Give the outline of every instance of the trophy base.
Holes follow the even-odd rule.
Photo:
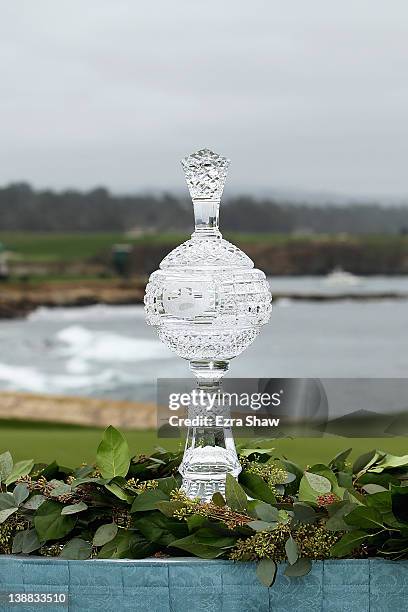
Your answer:
[[[214,494],[218,491],[225,498],[225,478],[217,480],[211,479],[211,480],[183,478],[181,490],[191,499],[198,499],[203,502],[207,503],[211,501]]]
[[[184,454],[182,462],[179,468],[179,473],[183,476],[182,489],[190,499],[198,499],[203,502],[210,502],[214,493],[219,492],[225,497],[225,488],[226,474],[230,474],[236,478],[241,471],[231,428],[216,425],[215,416],[229,417],[230,413],[229,405],[222,402],[222,397],[215,397],[215,402],[210,406],[207,399],[212,395],[222,394],[221,387],[221,379],[228,369],[230,363],[226,360],[214,361],[203,361],[190,361],[190,367],[198,380],[197,390],[204,392],[199,404],[193,403],[188,406],[188,417],[192,420],[197,417],[204,416],[209,422],[204,426],[193,426],[188,429]]]
[[[186,450],[184,458],[179,470],[183,478],[181,490],[182,489],[190,499],[200,499],[200,501],[207,502],[211,501],[213,495],[217,492],[221,493],[225,498],[225,488],[226,474],[228,473],[237,478],[242,469],[238,461],[235,449],[231,444],[232,438],[229,436],[225,439],[229,441],[229,449],[217,447],[200,447]]]

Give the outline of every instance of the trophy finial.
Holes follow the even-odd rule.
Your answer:
[[[204,148],[184,158],[181,162],[190,194],[193,200],[200,199],[220,201],[224,187],[230,160],[206,148]]]

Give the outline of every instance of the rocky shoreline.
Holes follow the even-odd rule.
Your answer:
[[[0,318],[4,319],[23,318],[39,307],[64,307],[87,306],[97,304],[119,305],[143,303],[145,281],[139,279],[128,281],[102,279],[100,280],[69,281],[45,282],[33,284],[25,283],[8,283],[0,286]]]
[[[33,311],[40,307],[71,307],[86,306],[98,304],[117,305],[126,305],[143,304],[143,299],[146,279],[137,278],[128,281],[107,279],[78,281],[65,281],[45,282],[33,284],[23,283],[4,283],[0,288],[0,319],[6,319],[23,318]],[[346,300],[365,301],[387,299],[408,299],[408,293],[386,292],[362,293],[345,291],[341,293],[330,294],[324,293],[309,293],[273,292],[273,298],[275,302],[282,299],[319,302],[328,301]]]

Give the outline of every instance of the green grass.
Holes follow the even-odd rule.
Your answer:
[[[101,439],[103,430],[96,428],[47,424],[0,421],[0,453],[9,450],[12,454],[15,461],[23,459],[33,459],[37,462],[50,462],[56,459],[59,464],[72,467],[79,465],[83,462],[94,462],[97,447]],[[181,440],[168,440],[158,439],[155,431],[127,431],[125,435],[131,449],[132,454],[147,453],[152,452],[155,446],[159,445],[172,450],[177,450],[182,444]]]
[[[10,449],[15,461],[33,458],[37,462],[50,462],[55,459],[62,465],[74,467],[81,463],[94,461],[97,447],[103,431],[97,428],[11,421],[0,421],[0,453]],[[262,442],[262,446],[273,447],[280,453],[303,466],[321,462],[326,462],[342,449],[353,447],[353,457],[377,447],[397,455],[407,454],[408,449],[408,439],[403,437],[387,438],[356,438],[324,437],[321,438],[273,439]],[[183,447],[182,439],[158,439],[155,431],[126,431],[125,435],[128,441],[132,454],[149,453],[158,445],[171,450],[176,450]],[[250,439],[242,439],[237,442],[249,446]]]
[[[187,239],[190,234],[177,232],[149,234],[135,238],[129,238],[120,233],[43,233],[21,232],[0,232],[0,242],[4,244],[8,250],[12,251],[14,258],[39,262],[55,262],[62,261],[69,262],[85,260],[102,253],[108,253],[114,243],[167,245],[170,249]],[[408,243],[408,237],[402,237],[389,235],[343,236],[320,234],[307,236],[269,233],[252,233],[226,232],[225,237],[229,240],[239,245],[252,244],[260,244],[289,245],[294,243],[339,242],[349,241],[362,245],[369,250],[382,250],[386,252],[405,248]]]
[[[22,259],[28,259],[38,261],[69,261],[86,259],[106,250],[111,248],[114,243],[125,241],[122,234],[118,233],[87,233],[79,234],[49,233],[45,234],[41,233],[0,232],[0,241],[5,245],[7,249],[12,251]]]

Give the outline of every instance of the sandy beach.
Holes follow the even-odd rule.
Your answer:
[[[101,427],[112,425],[118,428],[139,430],[152,429],[156,427],[156,406],[152,403],[131,402],[97,398],[75,397],[70,397],[54,395],[44,395],[10,392],[0,392],[0,428],[2,419],[41,422],[48,422]]]

